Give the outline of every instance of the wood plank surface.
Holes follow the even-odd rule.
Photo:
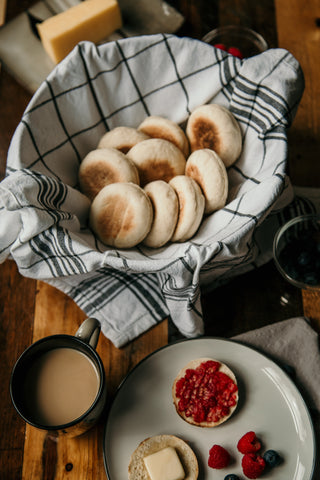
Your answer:
[[[303,290],[302,293],[303,305],[304,315],[309,318],[314,329],[320,333],[320,292],[312,290]]]
[[[25,438],[22,480],[42,479],[47,480],[63,479],[65,474],[69,480],[92,479],[98,480],[105,478],[105,471],[103,461],[103,435],[105,419],[103,415],[98,425],[86,434],[73,439],[61,438],[57,439],[44,432],[27,425]],[[120,382],[125,376],[140,360],[153,351],[168,343],[167,324],[165,320],[155,328],[149,331],[122,349],[118,349],[101,333],[98,341],[97,350],[105,367],[108,391],[108,399],[111,400]],[[63,333],[74,335],[79,327],[85,316],[78,306],[65,295],[44,282],[37,282],[37,289],[32,342],[49,335]]]
[[[298,0],[278,0],[275,2],[276,8],[276,16],[279,47],[286,48],[298,59],[305,76],[305,90],[294,121],[288,136],[290,178],[295,186],[320,187],[320,87],[320,65],[316,60],[319,56],[320,34],[320,0],[313,0],[303,3]],[[302,294],[304,314],[310,318],[315,328],[320,332],[320,292],[304,290]]]
[[[305,90],[295,119],[288,135],[290,176],[294,185],[320,187],[320,114],[320,68],[318,60],[319,56],[320,32],[320,0],[311,0],[307,2],[302,2],[298,0],[276,0],[276,17],[279,47],[288,49],[298,60],[303,70],[305,78]]]
[[[5,22],[6,16],[7,4],[7,0],[0,0],[0,28]]]
[[[0,448],[0,478],[6,480],[98,480],[106,478],[103,462],[102,447],[104,416],[98,426],[82,437],[71,440],[51,438],[45,433],[25,425],[17,415],[11,403],[8,391],[11,370],[17,358],[30,343],[44,336],[59,333],[74,334],[85,316],[73,301],[49,285],[21,276],[13,262],[9,260],[0,265],[0,332],[3,348],[0,353],[0,383],[6,386],[6,394],[0,396],[1,425]],[[292,52],[301,64],[305,75],[306,87],[298,113],[289,132],[289,174],[295,185],[320,187],[320,65],[317,60],[320,40],[320,0],[268,0],[261,2],[254,0],[169,0],[171,4],[184,14],[186,20],[178,34],[201,39],[211,28],[232,23],[248,26],[260,32],[266,39],[270,47],[280,46]],[[202,299],[207,335],[228,337],[284,319],[305,314],[320,328],[320,313],[319,296],[313,292],[300,291],[283,280],[272,262],[265,266],[233,280],[226,285],[214,291],[203,294]],[[169,320],[165,321],[120,350],[101,334],[97,350],[102,359],[108,380],[109,400],[113,397],[117,387],[126,374],[145,356],[167,343],[182,337]],[[7,152],[12,135],[31,96],[2,68],[0,76],[0,179],[4,177]],[[33,0],[11,0],[7,5],[7,21],[31,5]]]
[[[25,424],[17,415],[11,403],[9,395],[9,380],[12,368],[16,360],[23,350],[28,347],[32,340],[33,321],[35,300],[36,282],[21,276],[17,270],[16,264],[12,261],[8,261],[1,265],[0,284],[0,339],[2,347],[0,351],[0,382],[3,387],[0,397],[1,426],[0,445],[0,479],[20,479],[23,455]]]

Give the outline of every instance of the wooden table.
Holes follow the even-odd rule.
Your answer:
[[[74,334],[84,317],[83,312],[65,295],[44,283],[22,277],[12,261],[7,261],[0,266],[0,320],[1,324],[0,382],[2,389],[0,400],[1,424],[0,447],[0,478],[5,480],[106,479],[103,462],[102,447],[103,418],[98,427],[79,439],[53,441],[43,433],[25,425],[15,412],[9,397],[9,380],[12,367],[17,357],[30,343],[43,336],[62,332]],[[300,62],[305,74],[306,88],[298,113],[289,133],[289,172],[294,185],[320,187],[320,67],[319,60],[320,18],[320,0],[266,0],[262,2],[254,0],[177,0],[169,2],[185,15],[186,21],[179,34],[200,38],[207,32],[218,25],[231,24],[241,24],[259,31],[266,39],[270,47],[284,47],[293,53]],[[228,337],[268,324],[304,314],[310,317],[320,332],[320,301],[317,295],[296,289],[285,282],[271,262],[261,268],[234,280],[224,287],[202,296],[207,335]],[[144,357],[179,336],[169,321],[165,321],[122,349],[117,349],[101,334],[97,349],[103,360],[109,385],[109,391],[111,396],[125,374]],[[2,68],[0,79],[0,178],[4,177],[7,151],[11,137],[31,96]],[[7,5],[6,22],[33,3],[27,0],[11,0]]]

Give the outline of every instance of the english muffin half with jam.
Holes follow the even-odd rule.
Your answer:
[[[210,358],[200,358],[191,361],[179,372],[173,384],[172,393],[174,404],[177,412],[182,419],[193,425],[204,427],[216,427],[229,419],[237,407],[238,401],[238,390],[237,381],[235,376],[228,366],[221,362]]]

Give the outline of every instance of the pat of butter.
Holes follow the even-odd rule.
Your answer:
[[[42,43],[43,47],[54,63],[58,63],[81,41],[91,41],[96,43],[104,39],[109,35],[122,26],[122,21],[120,9],[117,0],[84,0],[84,1],[70,8],[63,12],[53,16],[42,22],[37,25],[38,30]]]
[[[181,463],[176,451],[173,447],[167,447],[147,456],[143,460],[151,480],[182,480],[186,477]]]

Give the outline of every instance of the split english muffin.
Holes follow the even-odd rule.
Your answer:
[[[81,191],[91,200],[95,197],[102,188],[110,184],[120,182],[130,182],[139,184],[139,177],[137,167],[121,152],[112,148],[103,148],[90,151],[80,164],[78,176]]]
[[[224,207],[226,203],[228,192],[228,179],[226,167],[216,152],[209,149],[201,149],[193,152],[189,157],[186,164],[186,175],[194,179],[200,186],[205,198],[205,214],[209,214]]]
[[[128,471],[128,476],[129,480],[149,480],[155,478],[167,478],[165,470],[169,462],[166,462],[166,456],[161,453],[170,455],[170,465],[172,460],[175,468],[179,469],[179,463],[182,469],[181,475],[176,475],[182,480],[197,480],[199,472],[198,461],[192,449],[185,441],[178,437],[173,435],[163,435],[150,437],[142,441],[131,455]],[[159,453],[160,457],[154,468],[151,461],[151,455],[156,455]],[[176,453],[178,460],[173,458]],[[155,477],[152,474],[155,469]]]
[[[98,144],[98,148],[104,148],[108,147],[117,149],[124,153],[126,153],[135,145],[140,142],[149,138],[148,135],[132,127],[120,126],[114,128],[103,135]]]
[[[203,217],[205,204],[205,199],[199,186],[194,179],[185,175],[178,175],[170,180],[169,184],[175,191],[177,195],[179,203],[179,211],[177,223],[171,239],[172,242],[182,242],[188,240],[195,234],[199,227]]]
[[[167,140],[155,138],[152,138],[139,143],[129,150],[127,154],[128,158],[135,164],[138,170],[141,187],[155,180],[163,180],[167,182],[172,178],[178,175],[184,174],[186,164],[186,160],[180,149]]]
[[[168,183],[161,180],[157,180],[147,184],[144,189],[151,201],[153,208],[153,222],[149,232],[143,241],[144,244],[149,247],[158,248],[166,244],[172,237],[178,219],[179,205],[177,196],[173,188]]]
[[[171,120],[164,117],[154,115],[148,117],[139,125],[138,130],[143,132],[153,138],[161,138],[167,140],[171,142],[175,145],[181,150],[185,157],[187,157],[189,153],[189,143],[184,131],[182,129],[177,123]]]
[[[130,248],[141,242],[146,236],[150,230],[153,219],[153,211],[150,199],[141,187],[133,183],[116,183],[105,186],[94,199],[91,205],[89,221],[91,228],[96,235],[104,244],[118,248]]]
[[[226,108],[217,104],[206,104],[198,107],[191,113],[187,123],[186,133],[190,143],[190,147],[192,152],[199,149],[208,148],[215,151],[223,161],[226,167],[230,166],[239,158],[242,148],[242,136],[239,124],[233,114]]]
[[[178,374],[173,382],[172,391],[173,401],[177,412],[182,419],[191,424],[202,427],[215,427],[228,420],[234,412],[238,403],[238,390],[236,377],[229,367],[223,363],[210,358],[199,358],[189,362]]]

